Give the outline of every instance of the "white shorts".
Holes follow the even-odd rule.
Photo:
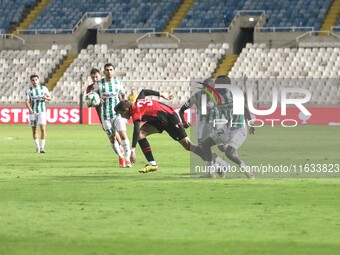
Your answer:
[[[113,135],[117,132],[121,132],[122,131],[126,132],[126,120],[119,115],[114,118],[106,120],[103,120],[102,124],[103,128],[107,135],[109,137]]]
[[[36,127],[38,125],[46,125],[46,112],[41,112],[39,113],[34,113],[29,115],[29,125],[32,127]]]
[[[232,146],[233,148],[237,149],[243,144],[246,139],[247,135],[247,129],[246,127],[238,128],[228,128],[226,125],[222,128],[220,128],[212,131],[210,138],[217,144],[222,144]]]

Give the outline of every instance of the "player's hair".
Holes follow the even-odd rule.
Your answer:
[[[114,108],[115,112],[122,111],[123,111],[127,108],[130,108],[131,107],[131,103],[127,100],[123,100],[119,102]]]
[[[104,65],[104,69],[108,67],[113,67],[114,71],[115,70],[115,66],[114,68],[113,64],[109,63],[107,63]]]
[[[230,78],[226,75],[221,75],[217,77],[215,81],[215,84],[231,84],[231,82]]]
[[[99,69],[95,68],[92,68],[90,72],[90,75],[98,73],[100,73]]]
[[[209,85],[213,87],[215,86],[215,83],[213,79],[212,78],[208,78],[204,80],[203,83]]]
[[[231,84],[231,82],[230,78],[226,75],[221,75],[217,77],[215,81],[215,84]],[[227,91],[227,89],[225,88],[220,88],[216,89],[217,92],[221,94],[225,94]]]
[[[32,80],[32,78],[39,78],[39,76],[35,74],[34,74],[30,76],[30,80]]]

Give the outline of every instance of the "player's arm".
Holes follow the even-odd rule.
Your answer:
[[[206,125],[209,121],[210,119],[210,115],[211,116],[213,111],[213,107],[212,107],[208,105],[207,108],[207,110],[205,120]]]
[[[195,97],[193,96],[191,96],[181,107],[179,111],[180,118],[182,119],[183,127],[186,128],[190,127],[190,123],[189,122],[185,120],[184,113],[184,112],[195,104]]]
[[[93,91],[94,87],[94,83],[89,85],[88,85],[86,89],[86,94],[91,93],[89,92]]]
[[[137,99],[145,99],[146,96],[154,96],[161,97],[168,100],[171,100],[173,96],[172,97],[172,93],[163,92],[155,91],[156,90],[143,89],[138,96]]]
[[[46,87],[44,87],[44,94],[41,98],[45,101],[51,101],[52,97],[51,97],[50,93]]]
[[[30,99],[28,98],[26,98],[25,104],[28,110],[29,110],[29,114],[32,114],[33,112],[33,111],[30,104]]]
[[[118,94],[119,100],[120,101],[124,100],[125,98],[125,94]]]
[[[100,103],[101,105],[104,101],[103,95],[101,94],[100,85],[99,81],[96,81],[93,86],[92,91],[98,94],[100,98]]]
[[[96,111],[97,114],[101,124],[102,124],[101,113],[101,104],[99,104],[99,105],[95,107]]]
[[[120,81],[120,85],[118,94],[119,100],[120,101],[127,99],[126,96],[126,92],[123,84],[122,81]]]
[[[52,97],[50,95],[44,94],[46,95],[42,96],[42,99],[46,101],[51,101]]]
[[[134,126],[132,141],[130,162],[131,161],[133,164],[136,160],[136,156],[135,149],[139,138],[140,130],[140,120],[137,120],[133,122]]]
[[[244,108],[244,113],[245,119],[247,122],[248,124],[248,120],[250,123],[252,120],[252,118],[248,107],[245,103]],[[249,134],[255,134],[255,128],[251,126],[249,128]]]
[[[190,123],[185,119],[184,114],[185,111],[190,108],[186,102],[184,105],[182,105],[179,111],[179,114],[183,124],[183,127],[186,128],[190,127]]]

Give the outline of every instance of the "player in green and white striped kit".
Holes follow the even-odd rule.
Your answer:
[[[122,167],[131,167],[130,157],[131,153],[130,142],[127,136],[126,131],[126,122],[119,114],[114,111],[114,107],[123,99],[125,95],[125,91],[122,82],[114,77],[114,68],[111,63],[107,63],[104,67],[104,73],[106,77],[95,83],[93,90],[98,93],[101,98],[101,116],[102,124],[103,128],[110,140],[111,146],[119,158],[119,165]],[[125,154],[125,160],[123,154],[120,149],[120,145],[115,137],[116,130],[117,131],[122,141],[122,146],[124,150]]]
[[[49,92],[47,88],[41,84],[40,84],[38,75],[30,75],[30,80],[32,85],[30,85],[26,92],[26,99],[25,103],[27,108],[29,111],[29,123],[32,128],[33,137],[36,148],[36,153],[46,153],[44,148],[46,140],[46,106],[45,101],[50,101],[51,97]],[[40,125],[41,136],[40,143],[39,143],[37,126]]]
[[[247,168],[245,164],[238,155],[237,150],[243,144],[246,139],[248,130],[246,122],[252,120],[248,109],[245,105],[245,115],[237,115],[233,114],[233,97],[231,91],[225,88],[215,90],[221,95],[222,104],[215,106],[213,101],[208,101],[208,114],[207,118],[215,120],[214,127],[209,137],[203,142],[202,147],[206,155],[207,166],[213,165],[211,147],[215,145],[223,144],[225,147],[224,151],[227,158],[240,166],[242,170]],[[216,84],[230,84],[230,79],[227,77],[218,77],[215,81]],[[254,174],[251,172],[244,172],[249,177],[254,179]],[[254,134],[255,130],[253,127],[249,127],[249,134]]]
[[[184,112],[188,109],[195,105],[196,107],[196,128],[195,132],[197,140],[199,145],[201,145],[203,140],[206,138],[209,133],[210,129],[210,126],[206,119],[206,115],[202,115],[201,110],[202,112],[202,94],[205,93],[201,88],[200,90],[193,94],[181,107],[179,111],[179,114],[182,120],[183,126],[184,128],[188,128],[192,125],[184,118]],[[212,87],[214,87],[214,81],[212,78],[208,78],[203,81],[203,83]]]

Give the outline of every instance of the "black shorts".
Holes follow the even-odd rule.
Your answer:
[[[150,120],[145,123],[145,124],[149,124],[153,126],[161,133],[165,130],[174,140],[179,141],[186,137],[187,137],[186,131],[185,130],[183,126],[180,122],[181,122],[176,112],[173,114],[165,113],[162,117],[161,119]]]

